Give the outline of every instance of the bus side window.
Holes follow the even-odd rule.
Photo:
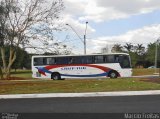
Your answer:
[[[92,64],[93,62],[93,56],[87,56],[86,59],[86,64]]]
[[[74,64],[83,64],[82,61],[83,57],[77,56],[79,57],[74,57]]]
[[[93,62],[93,57],[91,56],[82,56],[81,59],[80,63],[81,62],[83,64],[92,64]]]
[[[105,58],[105,62],[108,63],[114,63],[114,56],[112,55],[106,55]]]
[[[115,63],[119,63],[120,61],[119,60],[119,56],[117,55],[115,55],[114,60]]]
[[[43,57],[43,61],[42,65],[46,65],[47,63],[47,58],[45,57]]]
[[[103,63],[104,61],[104,60],[103,56],[95,56],[94,61],[94,63]]]
[[[68,64],[74,64],[75,63],[75,59],[72,57],[70,57],[69,60]]]
[[[43,58],[34,58],[34,66],[43,65],[45,64],[43,63],[45,63]]]
[[[64,65],[65,64],[69,64],[69,58],[67,57],[58,57],[56,60],[56,64]]]
[[[86,64],[86,57],[83,57],[83,55],[81,61],[82,59],[81,63],[82,61],[82,64]]]
[[[34,66],[36,66],[38,65],[38,58],[34,58],[34,64],[33,62]]]
[[[51,57],[48,57],[47,60],[47,65],[51,65],[56,64],[56,62],[55,58]]]

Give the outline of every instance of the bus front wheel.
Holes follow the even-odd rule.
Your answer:
[[[108,76],[111,78],[117,78],[118,77],[118,73],[115,71],[111,71]]]
[[[61,77],[59,73],[52,73],[51,78],[51,79],[56,80],[61,80]]]

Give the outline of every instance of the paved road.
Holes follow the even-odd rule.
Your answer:
[[[153,112],[155,113],[160,111],[160,95],[149,95],[147,96],[125,96],[117,97],[119,96],[111,97],[92,97],[68,98],[55,98],[27,99],[1,99],[0,102],[0,112],[25,113],[52,113],[101,113],[119,113],[128,112],[128,113],[132,112],[136,113],[143,112]]]

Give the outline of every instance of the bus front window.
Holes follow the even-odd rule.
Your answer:
[[[130,61],[130,60],[129,56],[120,56],[119,59],[120,66],[123,68],[131,68]]]

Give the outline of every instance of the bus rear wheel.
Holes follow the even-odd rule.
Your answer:
[[[56,80],[61,80],[61,77],[59,73],[52,73],[51,78],[51,79]]]
[[[108,76],[113,79],[113,78],[117,78],[118,77],[118,73],[115,71],[111,71]]]

